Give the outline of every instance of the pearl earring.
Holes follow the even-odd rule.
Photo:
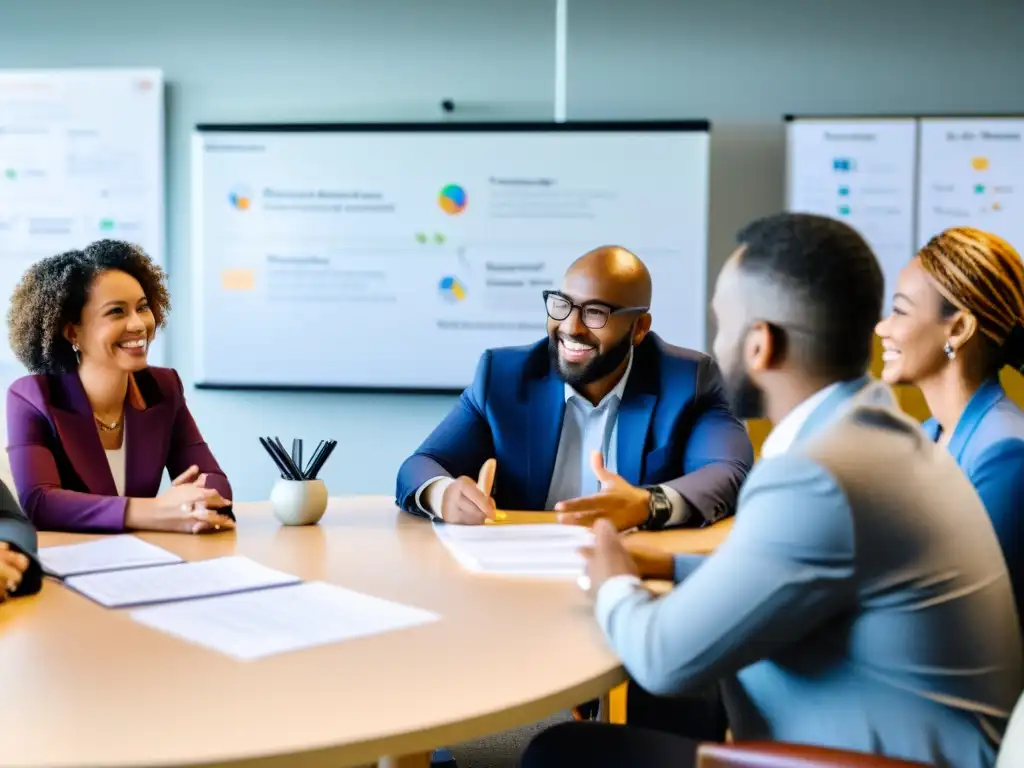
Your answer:
[[[76,358],[76,362],[80,365],[80,360],[79,347],[73,343],[72,345],[72,349],[74,353]]]
[[[956,356],[956,351],[948,340],[945,345],[943,350],[945,354],[950,361],[955,360]]]

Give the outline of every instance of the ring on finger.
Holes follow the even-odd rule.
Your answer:
[[[194,503],[190,502],[186,502],[181,504],[181,511],[186,514],[191,513],[194,509]]]

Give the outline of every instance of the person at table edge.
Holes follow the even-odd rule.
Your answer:
[[[473,382],[444,420],[399,468],[396,503],[407,511],[452,523],[478,524],[495,515],[496,509],[557,510],[563,522],[585,523],[603,516],[623,530],[636,527],[699,526],[732,515],[740,486],[754,459],[746,427],[729,412],[718,369],[708,355],[670,345],[650,331],[652,287],[649,271],[638,257],[622,247],[604,246],[582,255],[567,271],[560,291],[544,291],[548,337],[530,346],[487,350],[480,359]],[[478,473],[489,459],[497,461],[493,480],[478,486]],[[603,458],[593,467],[589,457],[595,449]],[[602,488],[598,475],[614,479]]]
[[[42,586],[42,571],[38,556],[38,537],[35,529],[25,515],[14,496],[5,483],[0,482],[0,602],[8,596],[16,597],[37,593]]]
[[[677,697],[712,680],[721,680],[732,736],[737,741],[776,741],[856,751],[956,768],[991,768],[1022,682],[1022,643],[1008,571],[982,501],[949,454],[926,438],[916,421],[901,413],[888,386],[867,377],[874,326],[881,314],[884,282],[876,257],[859,233],[841,221],[808,214],[784,213],[753,222],[738,234],[739,247],[719,274],[712,306],[718,324],[714,347],[736,415],[768,418],[774,426],[742,490],[735,524],[726,540],[710,556],[674,555],[621,536],[605,520],[595,523],[595,545],[586,553],[596,618],[609,644],[635,679],[657,696]],[[524,768],[570,765],[684,768],[695,764],[696,741],[642,728],[590,723],[562,723],[537,736],[522,758]],[[660,598],[643,587],[641,577],[675,579],[676,587]]]
[[[105,239],[84,248],[43,259],[28,269],[12,296],[9,312],[10,345],[31,374],[14,381],[7,393],[8,450],[13,478],[24,511],[39,529],[112,532],[134,529],[203,533],[233,528],[230,485],[201,435],[187,407],[180,378],[173,369],[148,367],[147,355],[157,327],[163,325],[170,305],[163,272],[138,246]],[[165,466],[173,479],[170,488],[158,495]]]

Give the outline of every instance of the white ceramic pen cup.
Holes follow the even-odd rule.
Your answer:
[[[328,499],[327,489],[323,481],[319,479],[298,481],[281,478],[275,484],[270,495],[270,502],[274,514],[282,524],[290,526],[312,525],[319,522],[326,510]]]

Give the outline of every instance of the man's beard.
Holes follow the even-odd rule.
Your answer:
[[[557,329],[549,334],[549,355],[552,365],[562,380],[576,389],[606,377],[617,369],[627,357],[632,347],[632,328],[615,345],[603,354],[598,354],[588,362],[581,364],[569,363],[559,355],[559,337]]]
[[[737,419],[756,419],[763,418],[764,412],[764,398],[763,391],[757,387],[741,364],[737,364],[734,370],[729,372],[725,376],[725,390],[731,412]]]

